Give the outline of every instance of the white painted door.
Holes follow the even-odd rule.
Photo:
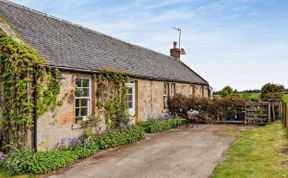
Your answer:
[[[135,124],[135,119],[136,109],[135,105],[136,107],[135,100],[135,83],[131,82],[129,83],[126,84],[126,85],[128,89],[128,91],[126,95],[127,105],[128,103],[128,109],[131,116],[131,120],[132,119],[129,123],[130,124]]]

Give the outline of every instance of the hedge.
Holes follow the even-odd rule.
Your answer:
[[[90,139],[91,140],[84,140],[75,143],[71,145],[69,149],[63,150],[44,152],[40,152],[34,153],[26,149],[22,149],[18,150],[16,149],[6,156],[4,159],[0,160],[0,166],[6,168],[10,174],[18,175],[21,174],[42,174],[50,172],[66,166],[75,160],[84,158],[89,156],[95,152],[100,149],[106,149],[115,147],[126,144],[133,143],[144,138],[144,131],[142,127],[136,126],[133,126],[123,129],[108,131],[101,135]]]
[[[175,128],[180,125],[184,124],[184,120],[173,118],[169,119],[149,119],[145,122],[141,122],[139,125],[143,128],[146,133],[153,133],[160,132],[171,129],[171,128]]]
[[[169,99],[168,102],[169,111],[173,113],[177,113],[181,112],[186,113],[191,109],[199,111],[203,114],[207,114],[209,118],[213,119],[222,118],[229,118],[234,117],[237,113],[241,113],[245,106],[246,101],[245,100],[241,95],[236,95],[224,97],[215,97],[211,98],[197,97],[188,97],[181,95],[177,94],[172,98]]]

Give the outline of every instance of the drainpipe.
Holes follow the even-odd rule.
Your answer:
[[[37,152],[37,77],[34,73],[33,75],[33,85],[34,89],[33,96],[34,101],[33,118],[33,124],[34,124],[33,129],[33,133],[32,140],[33,138],[32,145],[32,150],[35,152]]]

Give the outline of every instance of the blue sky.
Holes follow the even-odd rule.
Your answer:
[[[152,0],[131,0],[127,1],[103,0],[64,0],[58,1],[40,0],[14,0],[12,1],[46,13],[96,30],[110,35],[131,43],[140,45],[163,53],[168,54],[173,41],[178,40],[178,33],[171,27],[180,27],[183,32],[181,46],[186,49],[187,55],[183,56],[182,60],[206,79],[207,79],[213,88],[220,89],[227,85],[229,85],[239,90],[259,88],[267,82],[271,82],[283,84],[288,87],[288,0]]]

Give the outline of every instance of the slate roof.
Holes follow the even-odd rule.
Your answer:
[[[131,72],[136,77],[149,79],[202,84],[208,85],[208,82],[182,62],[178,61],[171,57],[145,48],[127,43],[102,33],[65,21],[11,2],[0,0],[0,16],[10,23],[17,32],[22,36],[25,41],[35,49],[40,55],[46,59],[51,66],[57,66],[61,69],[78,70],[90,72],[95,72],[105,68],[110,68],[115,70]]]

